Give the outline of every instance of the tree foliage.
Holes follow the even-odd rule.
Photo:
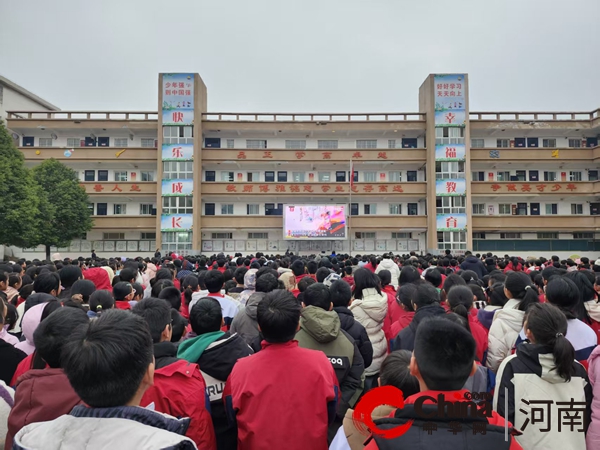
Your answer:
[[[24,156],[16,147],[11,136],[2,121],[0,121],[0,244],[27,248],[38,245],[42,223],[40,211],[40,206],[43,202],[40,190],[33,180],[31,172],[24,164]]]

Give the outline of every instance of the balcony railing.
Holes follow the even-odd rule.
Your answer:
[[[262,216],[258,215],[240,216],[223,215],[215,216],[203,216],[201,218],[201,228],[206,229],[217,229],[221,230],[234,229],[280,229],[283,225],[283,220],[282,216]],[[375,228],[380,229],[392,229],[396,231],[404,229],[427,228],[427,216],[389,215],[385,216],[369,215],[366,216],[353,216],[349,219],[352,229],[363,228],[371,229]]]
[[[288,149],[269,149],[261,150],[241,149],[237,150],[220,148],[204,148],[202,154],[203,161],[234,161],[238,162],[245,161],[260,161],[269,162],[284,161],[288,162],[299,161],[313,162],[344,161],[349,164],[350,158],[357,163],[364,161],[379,161],[383,163],[387,161],[426,161],[426,149],[407,148],[366,150],[362,149],[300,149],[296,150]]]
[[[64,161],[87,161],[91,162],[104,161],[109,161],[117,163],[124,160],[129,161],[151,161],[155,163],[157,159],[157,148],[153,147],[83,147],[79,148],[55,147],[18,147],[28,161],[43,160],[52,158]]]
[[[595,231],[600,225],[600,216],[570,215],[566,216],[548,215],[493,215],[489,216],[477,215],[473,215],[472,220],[473,232],[493,231],[500,232],[533,232],[546,231],[550,232],[567,231]]]
[[[341,183],[330,182],[326,183],[308,182],[296,183],[292,182],[284,183],[242,183],[202,182],[202,195],[215,195],[222,194],[283,196],[288,195],[302,196],[325,195],[341,195],[348,196],[350,192],[349,182]],[[412,195],[416,197],[422,197],[426,195],[427,183],[423,182],[381,183],[357,183],[353,183],[352,194],[382,196],[389,195]]]
[[[371,121],[378,122],[419,121],[425,121],[425,113],[317,113],[241,113],[219,112],[217,113],[207,113],[203,114],[203,120],[210,121],[238,121],[269,122],[273,121],[278,122],[334,122],[338,121],[343,122],[367,122]]]
[[[470,120],[479,120],[514,121],[525,121],[529,120],[538,121],[569,121],[592,120],[600,118],[600,108],[599,108],[590,112],[472,112],[468,115]]]
[[[560,196],[592,195],[600,193],[600,182],[591,181],[585,182],[559,181],[515,182],[509,182],[490,181],[486,182],[471,182],[471,193],[475,196],[500,196],[504,195],[509,196],[515,195],[534,196],[550,194]]]
[[[77,111],[7,111],[8,119],[13,120],[34,120],[38,119],[67,120],[151,120],[155,121],[158,120],[158,112],[147,112],[129,111],[125,112]]]

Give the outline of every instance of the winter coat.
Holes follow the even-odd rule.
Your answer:
[[[488,347],[488,330],[484,328],[481,324],[479,324],[474,316],[469,314],[468,316],[469,320],[469,324],[471,332],[476,342],[476,354],[478,361],[479,361],[485,364]]]
[[[33,335],[41,321],[41,319],[46,303],[41,303],[30,308],[24,315],[22,323],[22,333],[25,339],[14,346],[29,355],[32,354],[35,350]]]
[[[433,317],[446,314],[445,309],[441,307],[439,303],[435,303],[424,306],[418,308],[410,324],[405,328],[401,330],[391,343],[391,347],[393,351],[402,349],[412,351],[414,350],[414,341],[419,323],[427,318]]]
[[[238,300],[241,304],[241,305],[245,305],[249,299],[250,296],[254,293],[255,289],[256,279],[256,275],[257,269],[249,269],[244,276],[244,286],[245,290],[240,293]]]
[[[356,321],[352,312],[346,307],[333,307],[334,310],[340,318],[341,328],[349,334],[354,340],[362,356],[365,367],[367,367],[372,363],[373,355],[373,348],[365,328],[360,323]]]
[[[237,333],[249,346],[253,343],[259,335],[257,319],[257,308],[260,301],[264,298],[266,294],[261,292],[254,292],[249,298],[246,304],[235,317],[232,322],[230,329],[231,333]]]
[[[393,286],[389,285],[382,288],[382,293],[384,293],[387,297],[388,310],[385,317],[383,325],[383,329],[385,336],[387,343],[395,336],[392,332],[392,325],[401,317],[403,309],[401,308],[396,299],[396,292]]]
[[[474,272],[478,275],[479,279],[482,279],[488,273],[483,262],[473,255],[468,255],[460,266],[461,270],[470,270]]]
[[[493,403],[493,408],[524,433],[516,438],[524,449],[560,450],[565,449],[585,449],[585,433],[576,430],[581,427],[576,425],[574,431],[565,426],[564,414],[559,412],[560,406],[556,402],[583,402],[584,406],[575,406],[575,408],[585,408],[585,413],[579,413],[582,422],[589,423],[592,389],[585,368],[577,362],[573,361],[575,374],[568,383],[554,370],[555,361],[550,348],[536,344],[522,343],[517,346],[516,353],[507,357],[502,363],[498,371],[497,382]],[[533,408],[544,408],[544,419],[538,418],[540,423],[529,423],[533,414]],[[529,402],[552,401],[549,406],[533,406]],[[562,414],[562,430],[559,431],[559,418]],[[504,407],[508,399],[508,410]],[[547,427],[549,431],[541,431]]]
[[[274,449],[299,450],[304,449],[327,450],[327,440],[328,426],[334,419],[339,395],[338,381],[331,363],[322,352],[300,348],[296,340],[278,344],[263,343],[263,349],[256,354],[241,360],[234,367],[225,387],[225,398],[231,416],[236,418],[238,433],[238,450],[268,450]]]
[[[236,300],[226,295],[223,295],[217,292],[218,293],[209,293],[205,295],[205,297],[214,298],[220,303],[222,310],[223,320],[228,328],[231,324],[233,319],[236,315],[241,307],[241,304]],[[194,305],[203,297],[192,294],[192,300],[189,305],[189,309],[190,315]]]
[[[503,271],[505,273],[509,272],[510,271],[521,272],[523,268],[521,263],[518,263],[516,267],[515,267],[512,262],[513,261],[509,262]]]
[[[517,309],[520,303],[520,300],[510,299],[503,307],[494,314],[493,321],[488,334],[488,343],[487,366],[495,372],[497,371],[501,363],[510,353],[517,340],[519,333],[523,326],[524,312]]]
[[[124,406],[109,408],[90,408],[83,406],[77,406],[68,414],[49,422],[33,423],[20,430],[15,437],[14,450],[61,449],[96,450],[119,449],[153,450],[160,449],[195,450],[196,446],[191,440],[183,435],[189,425],[189,419],[185,418],[179,419],[150,410],[134,406]]]
[[[388,258],[384,258],[377,267],[374,274],[378,274],[381,270],[386,270],[390,271],[391,275],[391,284],[394,288],[398,288],[398,281],[400,273],[399,267],[393,260]]]
[[[94,267],[83,271],[83,277],[93,282],[96,287],[96,290],[107,290],[112,292],[111,278],[109,272],[103,267]]]
[[[490,329],[495,312],[503,308],[500,306],[487,305],[486,307],[477,311],[477,318],[480,324],[488,330]]]
[[[596,449],[600,448],[600,346],[597,346],[592,353],[588,361],[588,375],[593,391],[593,398],[591,406],[591,421],[587,432],[586,441],[588,450]]]
[[[16,386],[14,406],[8,419],[8,432],[5,447],[10,449],[14,435],[22,428],[32,423],[50,421],[70,412],[77,405],[83,402],[73,389],[64,371],[59,368],[47,368],[30,370],[19,378]]]
[[[339,429],[328,450],[361,450],[365,447],[364,443],[367,438],[367,436],[358,429],[353,417],[354,410],[349,409],[346,414],[343,420],[343,426]],[[374,409],[371,415],[372,420],[376,420],[388,417],[394,408],[388,405],[380,405]]]
[[[7,331],[7,328],[9,325],[0,326],[0,340],[2,340],[12,345],[15,345],[19,343],[19,339],[18,338]]]
[[[373,347],[373,360],[370,366],[365,368],[365,375],[368,376],[377,374],[384,359],[387,353],[388,348],[383,327],[383,323],[388,310],[388,302],[387,295],[383,293],[379,294],[375,288],[367,288],[362,291],[362,299],[354,299],[349,308],[354,315],[355,319],[363,325],[366,330]]]
[[[11,409],[14,403],[14,391],[11,387],[7,386],[4,382],[0,380],[0,450],[4,450],[4,442],[8,431],[7,422]],[[7,448],[10,450],[10,447]]]
[[[598,338],[598,342],[600,342],[600,304],[595,299],[585,302],[584,304],[589,314],[592,322],[587,324],[593,329],[596,334]]]
[[[337,412],[340,422],[349,406],[352,398],[361,385],[362,377],[364,370],[364,362],[354,339],[347,333],[341,329],[341,321],[336,311],[328,311],[316,306],[303,307],[300,322],[300,328],[295,337],[300,347],[322,351],[329,359],[335,371],[339,383],[341,395],[341,401]]]
[[[19,294],[18,290],[11,286],[8,286],[6,290],[7,291],[4,291],[7,297],[7,301],[9,301],[10,302],[14,297],[19,295]]]
[[[409,326],[415,314],[415,311],[408,311],[401,307],[400,306],[401,313],[398,319],[392,324],[391,329],[391,335],[390,342],[396,337],[401,330]]]

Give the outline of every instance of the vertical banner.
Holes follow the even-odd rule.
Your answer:
[[[190,73],[180,73],[176,74],[163,74],[162,93],[162,108],[163,126],[176,125],[192,125],[194,120],[194,74]]]
[[[466,118],[465,89],[465,76],[461,74],[451,74],[449,75],[441,74],[434,76],[435,124],[436,127],[460,127],[465,126]]]

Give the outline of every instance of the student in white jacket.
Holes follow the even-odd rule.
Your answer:
[[[398,287],[398,281],[400,273],[400,270],[398,266],[393,260],[390,254],[387,253],[382,256],[382,260],[375,271],[376,274],[383,270],[389,270],[391,274],[391,286],[392,284],[396,290]]]
[[[488,337],[488,343],[487,366],[495,372],[497,371],[500,365],[505,358],[510,355],[513,347],[523,326],[523,321],[525,313],[529,305],[539,302],[537,287],[531,285],[531,278],[527,275],[521,272],[509,272],[505,282],[505,295],[509,299],[502,309],[497,311],[494,315]]]

